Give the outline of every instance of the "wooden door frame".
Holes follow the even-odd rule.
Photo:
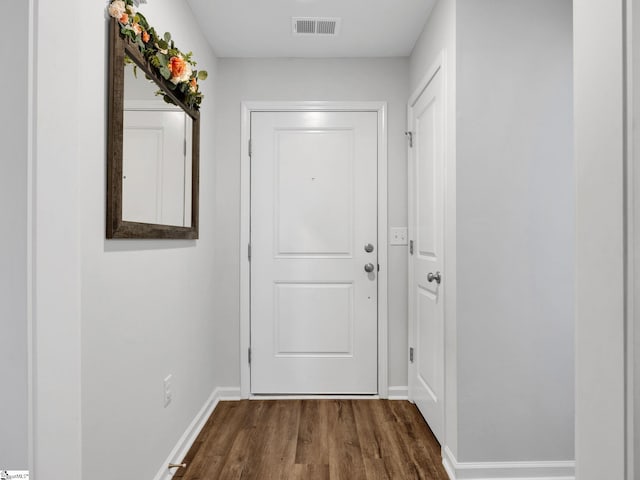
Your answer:
[[[377,186],[378,232],[378,261],[379,265],[378,284],[378,391],[377,397],[388,398],[388,252],[387,157],[387,103],[383,101],[298,101],[242,101],[241,106],[241,201],[240,264],[240,356],[241,398],[250,398],[250,366],[248,356],[250,344],[250,264],[248,256],[248,247],[250,240],[250,226],[251,222],[250,199],[251,193],[249,143],[252,112],[294,112],[317,111],[346,112],[376,112],[378,117],[378,182]]]

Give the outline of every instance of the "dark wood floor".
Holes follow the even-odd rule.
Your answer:
[[[244,400],[239,402],[220,402],[185,459],[187,467],[178,470],[175,477],[183,480],[276,479],[323,480],[402,479],[448,480],[441,462],[440,446],[414,405],[404,401],[366,400],[280,400],[274,401]]]

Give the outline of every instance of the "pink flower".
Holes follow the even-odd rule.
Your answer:
[[[190,67],[186,61],[182,58],[178,56],[173,56],[175,57],[171,57],[167,66],[171,73],[171,83],[177,84],[183,82],[188,81],[191,76],[192,72]]]

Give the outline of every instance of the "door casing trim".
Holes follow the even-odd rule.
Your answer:
[[[250,237],[250,164],[249,149],[251,112],[296,112],[313,111],[376,112],[378,116],[378,175],[377,196],[378,218],[378,261],[379,265],[378,280],[378,397],[388,398],[388,225],[387,184],[387,103],[383,101],[252,101],[242,101],[241,106],[241,221],[240,244],[240,367],[241,398],[251,398],[250,387],[250,366],[248,360],[248,350],[250,346],[250,264],[247,253]]]

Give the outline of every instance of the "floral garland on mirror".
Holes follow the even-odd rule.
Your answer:
[[[132,0],[112,0],[108,7],[108,13],[119,23],[121,36],[137,46],[142,55],[159,74],[163,78],[168,81],[167,86],[173,93],[177,97],[190,108],[198,110],[204,96],[200,91],[198,81],[207,79],[207,71],[195,69],[196,63],[192,58],[192,52],[184,54],[176,48],[169,32],[160,37],[134,5]],[[163,97],[166,103],[175,104],[171,97],[160,90],[156,94]]]

